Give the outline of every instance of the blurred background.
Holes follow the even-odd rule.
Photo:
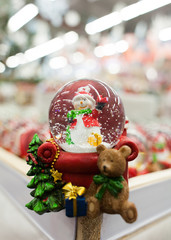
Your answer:
[[[160,160],[159,153],[168,163],[164,168],[170,166],[170,146],[171,126],[170,122],[171,108],[171,0],[144,0],[140,1],[130,0],[118,1],[114,0],[35,0],[1,0],[0,5],[0,146],[21,157],[25,156],[28,144],[34,133],[38,132],[43,140],[49,135],[48,124],[48,112],[50,103],[59,88],[68,82],[82,78],[98,79],[105,82],[117,91],[123,100],[126,114],[130,122],[128,132],[129,136],[135,139],[142,149],[143,159],[149,154],[151,161]]]

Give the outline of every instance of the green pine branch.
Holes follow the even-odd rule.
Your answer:
[[[55,212],[57,212],[63,209],[64,209],[65,206],[64,201],[64,197],[62,191],[62,189],[57,189],[59,190],[53,190],[51,194],[48,196],[46,193],[43,199],[38,197],[37,199],[35,196],[35,198],[25,205],[28,209],[32,210],[41,215],[41,214],[52,211]]]
[[[35,191],[34,197],[41,197],[47,192],[51,191],[55,188],[55,184],[54,183],[46,182],[40,182],[35,190]]]
[[[33,210],[37,213],[41,215],[42,214],[48,211],[48,207],[44,203],[42,200],[35,198],[34,199],[25,205],[28,209]]]
[[[39,174],[34,176],[28,184],[27,187],[30,188],[35,188],[40,181],[50,180],[52,177],[48,174],[41,173]]]
[[[39,138],[37,132],[33,137],[32,141],[30,142],[29,147],[30,149],[32,146],[39,145],[39,146],[43,143]]]
[[[42,170],[42,168],[38,166],[34,166],[34,164],[27,173],[28,176],[33,176],[40,173]]]
[[[46,203],[49,210],[49,211],[53,211],[57,212],[63,209],[64,209],[65,204],[64,203],[64,197],[62,191],[63,190],[57,190],[51,194],[47,199]]]
[[[37,156],[37,151],[39,147],[43,142],[39,139],[37,132],[33,137],[32,141],[29,143],[29,148],[27,152],[30,153],[32,153],[36,158]]]

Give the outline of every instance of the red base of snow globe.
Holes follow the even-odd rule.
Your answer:
[[[66,152],[62,150],[61,149],[60,154],[58,159],[55,163],[54,168],[59,171],[63,173],[63,180],[67,182],[71,182],[74,185],[80,186],[84,186],[85,188],[89,187],[92,181],[94,175],[99,173],[98,167],[97,166],[98,154],[96,153],[76,153]],[[115,148],[118,149],[122,146],[125,145],[129,146],[132,150],[132,151],[131,155],[127,158],[127,166],[124,174],[124,178],[128,181],[128,161],[132,161],[133,160],[137,157],[138,153],[138,149],[135,143],[130,140],[125,136],[121,136],[119,143],[117,144]]]

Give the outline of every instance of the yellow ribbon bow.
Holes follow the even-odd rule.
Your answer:
[[[69,200],[73,199],[77,199],[75,198],[79,195],[80,196],[84,194],[85,192],[85,187],[81,187],[73,186],[71,182],[70,182],[66,184],[63,188],[65,196],[65,198],[69,198]]]

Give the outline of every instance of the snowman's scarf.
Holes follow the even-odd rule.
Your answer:
[[[84,109],[80,110],[72,110],[68,112],[67,117],[69,119],[75,119],[78,115],[83,114],[88,114],[92,113],[92,110],[90,109]],[[66,131],[66,137],[65,141],[69,144],[67,145],[75,144],[72,142],[70,130],[70,126],[68,124]]]
[[[67,145],[75,144],[72,142],[70,130],[70,126],[68,125],[66,129],[66,136],[65,141],[69,144]]]
[[[78,116],[76,115],[84,114],[88,114],[92,113],[92,110],[90,109],[84,109],[80,110],[72,110],[68,112],[67,117],[68,118],[70,118],[74,119]]]

